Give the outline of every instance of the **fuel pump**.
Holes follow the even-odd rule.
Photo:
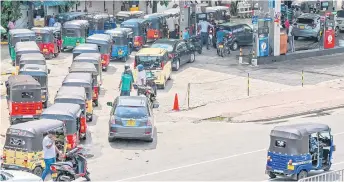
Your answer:
[[[262,57],[269,56],[270,51],[269,44],[269,22],[273,21],[272,20],[271,18],[264,18],[258,20],[258,31],[257,29],[258,36],[256,37],[257,47],[257,55],[258,57]]]
[[[324,28],[323,32],[324,32],[323,38],[324,42],[324,49],[330,49],[335,47],[335,42],[336,44],[335,37],[335,17],[333,13],[327,13],[325,19],[323,28]]]

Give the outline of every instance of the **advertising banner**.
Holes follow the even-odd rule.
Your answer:
[[[324,49],[329,49],[334,48],[335,44],[335,34],[333,29],[329,30],[326,30],[324,36],[325,34],[325,38]]]
[[[268,36],[259,36],[259,45],[258,50],[259,48],[259,55],[257,56],[262,57],[269,56],[269,43]]]

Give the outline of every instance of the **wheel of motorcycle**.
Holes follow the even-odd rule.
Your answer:
[[[87,181],[91,181],[90,177],[89,177],[87,173],[84,177],[86,180]]]
[[[189,63],[191,63],[195,62],[195,54],[193,52],[190,56],[190,60]]]
[[[32,172],[34,174],[40,177],[41,177],[43,172],[43,168],[40,166],[38,166],[34,168]]]
[[[224,57],[224,53],[223,49],[220,49],[220,56],[223,57]]]
[[[198,51],[197,49],[198,54],[202,54],[202,46]]]

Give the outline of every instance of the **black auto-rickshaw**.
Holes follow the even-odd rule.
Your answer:
[[[88,121],[92,121],[93,117],[93,103],[92,99],[93,95],[93,83],[92,74],[90,73],[69,73],[64,79],[62,85],[62,86],[73,87],[81,87],[85,89],[86,95],[86,116]]]
[[[88,14],[87,17],[86,17],[89,22],[90,25],[89,26],[88,36],[90,36],[94,34],[102,34],[105,32],[106,28],[110,28],[116,25],[114,24],[116,23],[112,22],[113,17],[112,19],[109,14],[103,13],[90,13],[92,14]],[[110,26],[108,25],[106,27],[106,24],[111,24]]]
[[[63,155],[66,153],[66,143],[65,124],[61,121],[57,120],[43,119],[38,120],[28,121],[28,122],[12,125],[7,129],[5,143],[3,149],[2,163],[1,166],[6,169],[27,171],[32,173],[38,176],[42,176],[42,173],[45,167],[44,158],[43,147],[42,143],[43,139],[48,133],[52,132],[56,135],[55,145]],[[57,153],[56,160],[60,159],[59,158]]]
[[[84,88],[82,87],[68,87],[62,86],[58,91],[55,97],[54,102],[55,103],[66,103],[77,104],[79,105],[81,109],[80,126],[80,139],[81,139],[85,140],[87,135],[86,134],[87,129],[86,112],[86,93]]]
[[[41,116],[41,119],[52,119],[59,120],[64,122],[66,126],[67,150],[69,150],[73,149],[77,146],[79,142],[80,124],[81,114],[82,114],[81,110],[80,105],[76,104],[66,103],[55,103],[48,108],[44,110]]]
[[[30,64],[26,64],[20,69],[18,74],[21,75],[29,75],[31,76],[40,83],[41,87],[41,96],[43,104],[43,108],[47,108],[48,104],[49,95],[48,88],[48,75],[50,72],[50,71],[47,67],[47,65]]]
[[[161,13],[155,13],[151,14],[144,16],[144,19],[147,19],[148,21],[147,40],[156,40],[162,38],[164,38],[164,30],[166,30],[166,19],[168,16],[168,15]]]
[[[69,66],[69,72],[72,73],[90,73],[92,74],[93,84],[93,94],[92,99],[95,106],[98,106],[99,93],[100,89],[100,81],[97,69],[95,68],[94,64],[90,63],[80,62],[73,62],[71,66],[70,68]]]
[[[92,44],[86,43],[85,44],[81,44],[77,46],[73,49],[73,59],[77,56],[83,53],[96,53],[100,54],[98,46],[96,44]]]
[[[133,40],[134,42],[133,47],[139,50],[147,43],[147,33],[148,23],[149,23],[147,19],[130,19],[121,23],[121,28],[131,28],[133,32],[134,39]]]
[[[18,74],[19,68],[19,62],[22,54],[40,53],[41,53],[39,48],[36,43],[37,42],[31,41],[27,41],[29,42],[17,42],[15,49],[16,54],[15,65],[14,63],[15,69],[16,69],[15,74]]]
[[[46,61],[44,56],[42,55],[44,54],[38,53],[34,53],[30,54],[22,54],[20,59],[19,68],[20,70],[24,65],[28,64],[31,64],[46,65]]]
[[[34,31],[36,35],[36,42],[42,52],[46,58],[52,59],[53,57],[57,57],[61,50],[62,43],[61,38],[61,32],[60,28],[56,27],[35,27],[31,30]],[[60,38],[60,40],[57,39]]]
[[[208,15],[208,20],[211,21],[215,21],[216,24],[220,24],[222,23],[229,22],[230,20],[230,8],[226,6],[216,6],[212,7],[206,7],[206,12]]]
[[[67,48],[73,48],[77,46],[86,42],[86,38],[88,34],[89,24],[87,20],[72,20],[74,21],[69,21],[64,23],[62,29],[62,39],[63,41],[62,46],[62,50],[66,49]]]
[[[14,76],[10,76],[6,82],[6,88],[8,105],[10,118],[10,123],[13,124],[17,122],[17,121],[21,122],[31,120],[38,119],[42,111],[41,87],[40,83],[33,78],[32,76],[28,75],[16,75]]]
[[[118,25],[127,20],[135,18],[143,18],[145,13],[142,11],[121,11],[117,13],[115,17],[116,21],[116,25],[117,23]]]
[[[113,43],[112,38],[110,35],[106,34],[95,34],[90,36],[86,39],[86,43],[95,44],[98,46],[102,61],[102,68],[105,72],[106,71],[110,63],[110,60],[112,48]]]
[[[9,31],[8,36],[8,42],[9,54],[11,58],[13,66],[15,65],[15,61],[16,57],[15,48],[17,42],[35,41],[35,33],[32,31],[28,29],[13,29]]]

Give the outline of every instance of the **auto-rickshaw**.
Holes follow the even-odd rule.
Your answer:
[[[62,24],[66,23],[65,22],[74,20],[83,19],[85,18],[86,14],[85,12],[65,12],[67,13],[63,13],[56,15],[56,21],[57,21]]]
[[[139,50],[147,43],[147,36],[148,20],[146,19],[130,19],[121,23],[121,28],[130,28],[132,29],[134,38],[133,39],[134,43],[133,47]]]
[[[16,57],[14,64],[15,68],[15,74],[18,74],[19,68],[20,59],[22,54],[40,53],[41,53],[39,48],[36,43],[37,42],[31,41],[27,41],[29,42],[17,42],[16,45],[15,49]]]
[[[120,24],[125,21],[130,19],[137,18],[143,18],[145,13],[142,11],[121,11],[117,13],[115,17],[117,25],[118,24]]]
[[[10,118],[10,123],[13,124],[19,121],[26,121],[36,119],[38,119],[42,111],[41,87],[40,83],[33,78],[32,76],[28,75],[13,75],[15,76],[10,76],[6,82],[6,88],[8,105]]]
[[[98,74],[98,70],[96,68],[93,63],[79,62],[73,62],[69,70],[70,73],[90,73],[92,74],[93,84],[93,94],[92,99],[95,106],[98,106],[99,93],[100,89],[100,78]]]
[[[32,31],[28,29],[13,29],[9,31],[8,36],[8,42],[9,54],[13,62],[13,66],[14,66],[16,57],[15,48],[17,42],[35,41],[35,33]]]
[[[42,143],[43,139],[47,134],[51,132],[55,133],[57,139],[55,142],[56,147],[64,154],[66,153],[66,143],[65,124],[61,121],[57,120],[44,119],[29,121],[28,122],[12,125],[7,129],[5,143],[3,149],[2,163],[1,166],[6,169],[19,170],[27,171],[32,173],[40,177],[45,167],[45,163],[43,159],[43,147]],[[60,157],[56,157],[57,161]]]
[[[87,136],[86,134],[87,128],[88,127],[86,122],[86,93],[84,88],[82,87],[67,87],[63,86],[62,88],[61,86],[57,93],[54,100],[54,103],[66,103],[77,104],[79,105],[81,109],[80,126],[80,131],[79,136],[80,134],[80,139],[85,140]]]
[[[68,21],[63,24],[62,29],[62,39],[63,41],[62,46],[62,50],[66,49],[67,48],[73,48],[77,46],[86,42],[86,36],[87,38],[89,24],[87,20],[74,20],[72,21]]]
[[[110,63],[110,59],[112,48],[113,42],[111,36],[106,34],[95,34],[90,36],[86,39],[86,43],[95,44],[98,46],[102,61],[102,69],[105,71],[107,71],[107,69]]]
[[[66,126],[67,150],[75,149],[74,148],[78,146],[79,141],[80,125],[80,121],[82,112],[79,104],[63,103],[55,103],[48,108],[44,110],[40,118],[43,119],[48,119],[59,120],[64,122]]]
[[[93,85],[92,74],[88,73],[69,73],[64,79],[62,86],[71,87],[81,87],[85,89],[86,95],[86,116],[88,121],[92,121],[93,117],[93,104],[92,100],[93,94]]]
[[[114,29],[108,30],[104,33],[111,35],[113,41],[112,50],[111,59],[122,59],[125,63],[132,51],[133,38],[133,34],[132,29],[128,28],[118,28]]]
[[[98,74],[100,78],[100,85],[102,85],[102,74],[101,59],[101,55],[98,53],[83,53],[77,56],[73,59],[73,62],[79,62],[90,63],[94,64],[94,65],[98,72]]]
[[[96,44],[84,43],[86,44],[81,44],[77,46],[73,49],[73,59],[77,56],[83,53],[96,53],[100,54],[98,46]]]
[[[161,13],[152,13],[154,14],[150,14],[143,17],[148,20],[149,23],[148,24],[147,39],[150,40],[156,40],[162,38],[164,38],[164,33],[163,33],[166,26],[166,18],[168,15]]]
[[[105,32],[106,28],[115,28],[116,26],[115,21],[114,23],[113,18],[111,18],[109,14],[103,13],[94,13],[87,15],[87,17],[86,17],[89,22],[90,25],[89,26],[88,36],[90,36],[94,34],[102,34]]]
[[[42,55],[44,54],[38,53],[33,53],[29,54],[22,54],[20,60],[19,65],[19,69],[21,69],[24,65],[29,64],[35,64],[42,65],[46,65],[46,61],[44,56]]]
[[[275,178],[278,176],[290,177],[297,180],[307,177],[309,172],[315,170],[322,170],[326,171],[330,170],[332,163],[332,158],[335,147],[333,140],[333,135],[331,134],[331,130],[329,126],[325,124],[315,123],[302,123],[300,124],[296,124],[277,126],[273,128],[270,134],[270,145],[267,156],[266,173],[271,178]]]
[[[167,17],[175,16],[179,17],[180,13],[180,8],[170,8],[172,9],[168,9],[164,11],[163,10],[163,14],[165,14],[169,16]]]
[[[41,96],[43,104],[43,108],[47,108],[48,104],[49,95],[48,88],[48,75],[50,72],[50,71],[47,67],[47,65],[30,64],[26,64],[20,69],[18,75],[29,75],[31,76],[40,83],[41,87]]]
[[[215,6],[213,7],[206,7],[206,12],[208,15],[208,19],[209,21],[213,21],[213,20],[218,24],[228,22],[230,21],[230,8],[226,6]]]
[[[35,27],[31,30],[34,31],[36,35],[36,42],[42,52],[46,58],[52,59],[53,57],[57,57],[58,55],[61,51],[62,43],[61,36],[61,32],[60,28],[54,27]]]

